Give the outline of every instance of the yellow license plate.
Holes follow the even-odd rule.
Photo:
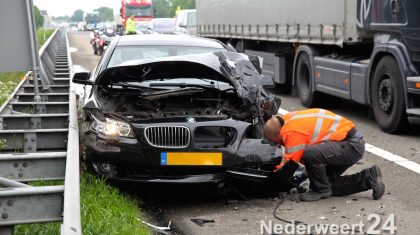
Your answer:
[[[161,165],[168,165],[191,166],[222,166],[222,152],[161,152]]]

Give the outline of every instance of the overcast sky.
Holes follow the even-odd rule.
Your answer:
[[[107,7],[114,8],[114,6],[118,6],[122,0],[33,0],[34,5],[35,5],[41,10],[46,10],[49,16],[63,16],[65,15],[72,16],[75,10],[80,9],[86,12],[92,12],[93,10],[103,6]]]

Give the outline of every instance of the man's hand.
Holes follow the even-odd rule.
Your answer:
[[[276,165],[274,170],[272,171],[275,172],[276,172],[280,170],[289,160],[284,157],[283,157],[282,161],[277,165]]]

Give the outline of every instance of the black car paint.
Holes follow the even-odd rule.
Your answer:
[[[246,102],[254,117],[255,126],[259,126],[259,132],[263,124],[263,114],[260,107],[262,99],[269,100],[272,104],[270,110],[265,110],[265,115],[269,116],[276,113],[277,109],[274,97],[264,91],[261,85],[262,76],[259,74],[257,58],[230,52],[216,52],[214,53],[166,58],[150,61],[145,60],[127,63],[125,65],[106,69],[96,78],[92,93],[84,108],[87,119],[85,129],[88,159],[97,173],[118,181],[137,181],[152,182],[193,183],[220,182],[224,177],[226,170],[232,167],[243,167],[269,170],[278,159],[281,154],[279,149],[265,142],[262,138],[262,133],[257,133],[257,138],[249,139],[245,135],[253,123],[230,119],[212,119],[201,121],[199,116],[195,117],[198,121],[194,123],[180,122],[178,117],[176,122],[171,122],[171,118],[154,123],[122,117],[111,110],[106,110],[97,99],[96,94],[98,87],[115,79],[124,80],[146,81],[151,78],[155,79],[161,77],[194,77],[204,73],[217,75],[219,79],[232,85],[236,89],[236,94]],[[236,140],[228,146],[221,148],[196,148],[193,140],[188,147],[183,149],[171,149],[151,147],[143,135],[144,128],[151,125],[160,126],[187,126],[193,134],[197,126],[226,126],[236,128]],[[165,151],[223,152],[223,166],[160,166],[160,154]],[[89,129],[89,120],[91,115],[98,117],[110,117],[128,122],[135,132],[136,138],[121,137],[111,140]],[[107,163],[107,170],[101,169],[101,163]]]

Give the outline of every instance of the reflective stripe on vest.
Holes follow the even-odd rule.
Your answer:
[[[307,145],[305,144],[301,144],[303,145],[297,145],[289,148],[285,148],[285,153],[287,154],[299,151],[304,149],[304,147],[305,149]]]
[[[333,119],[334,121],[329,130],[328,133],[322,140],[328,140],[328,139],[337,129],[340,122],[342,118],[340,115],[330,115],[326,114],[326,110],[322,109],[320,109],[319,113],[306,114],[302,114],[293,116],[290,120],[293,120],[305,118],[315,117],[317,118],[315,126],[311,140],[309,144],[310,145],[316,142],[319,137],[324,120],[325,119]],[[286,148],[285,149],[286,154],[296,152],[304,149],[307,145],[305,144],[300,144],[302,145],[297,145],[292,147]]]

